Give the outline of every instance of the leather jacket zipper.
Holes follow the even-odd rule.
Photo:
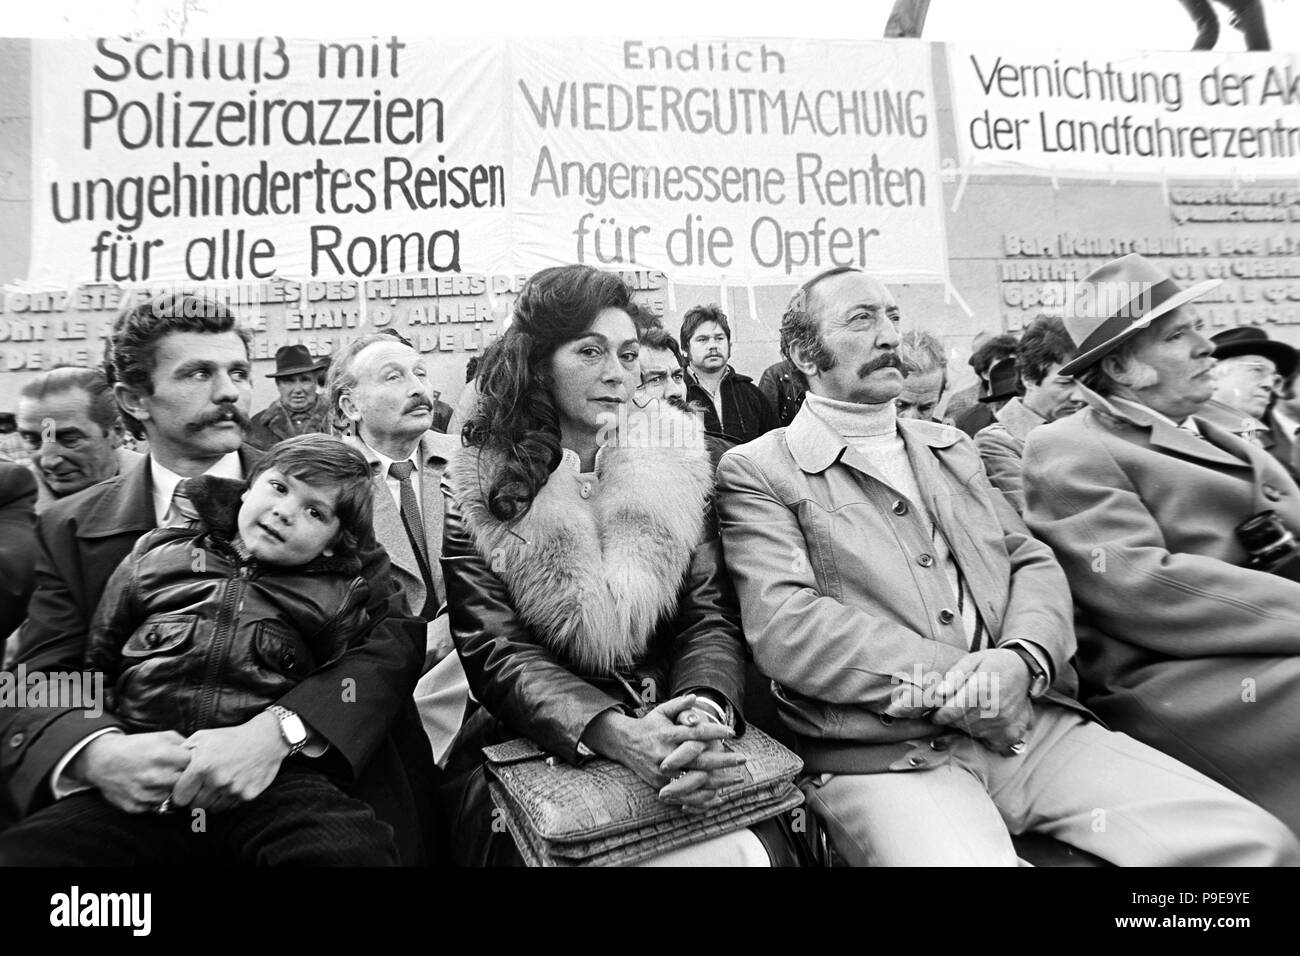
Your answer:
[[[235,617],[243,587],[244,580],[253,576],[256,569],[254,565],[245,563],[235,555],[235,575],[226,581],[220,609],[215,624],[213,637],[206,654],[203,679],[204,687],[194,727],[191,731],[208,725],[213,715],[220,676],[226,662],[228,644],[235,628]]]

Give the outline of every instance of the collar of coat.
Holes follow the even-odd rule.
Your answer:
[[[843,437],[813,411],[811,406],[805,401],[786,431],[786,442],[797,465],[807,473],[823,472],[842,457],[857,457]],[[957,443],[963,435],[956,428],[939,423],[917,420],[898,420],[899,430],[907,444],[919,443],[935,449],[947,448]]]
[[[1026,440],[1029,433],[1033,428],[1046,423],[1047,420],[1023,403],[1020,397],[1014,397],[995,413],[995,418],[1013,437],[1022,442]]]
[[[416,454],[417,460],[426,466],[431,461],[448,462],[454,458],[461,449],[461,441],[459,436],[452,436],[432,431],[426,431],[421,437]],[[340,436],[342,441],[362,453],[373,470],[379,467],[381,462],[374,450],[355,434]]]
[[[1085,386],[1078,385],[1079,392],[1089,407],[1088,411],[1102,419],[1126,424],[1149,433],[1149,440],[1152,446],[1170,452],[1220,465],[1253,468],[1249,445],[1236,436],[1198,414],[1193,416],[1205,439],[1173,424],[1160,414],[1146,413],[1135,404],[1116,404]],[[1234,449],[1238,454],[1225,449]]]
[[[88,511],[81,517],[77,534],[83,538],[102,538],[133,531],[143,533],[158,526],[153,504],[150,456],[144,454],[136,463],[114,477],[54,503],[49,513],[58,513],[61,509],[76,510],[83,496],[94,496],[98,499],[93,509]],[[242,472],[247,474],[264,453],[248,445],[241,445],[238,451]]]
[[[729,364],[725,367],[723,375],[719,381],[719,390],[729,382],[740,383],[752,383],[753,379],[746,375],[737,371]],[[693,366],[687,369],[687,372],[690,377],[690,381],[702,388],[704,388]]]
[[[607,446],[601,457],[595,494],[588,500],[581,499],[578,480],[561,467],[551,474],[524,517],[507,525],[488,511],[486,494],[500,455],[480,448],[467,448],[448,466],[447,479],[478,554],[505,584],[517,614],[552,652],[584,673],[607,677],[640,661],[661,617],[674,611],[694,551],[704,537],[706,514],[713,487],[713,470],[702,430],[694,418],[660,403],[662,416],[692,420],[675,423],[671,433],[682,440],[657,447]]]

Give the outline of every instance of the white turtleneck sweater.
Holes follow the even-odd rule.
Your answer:
[[[977,651],[987,645],[987,637],[979,620],[975,602],[941,531],[937,529],[925,503],[897,423],[894,401],[877,404],[848,403],[819,396],[809,392],[804,399],[812,411],[844,439],[849,446],[869,460],[892,487],[908,499],[932,541],[936,566],[943,571],[954,594],[958,594],[963,624]]]

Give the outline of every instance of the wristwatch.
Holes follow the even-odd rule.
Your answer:
[[[1035,655],[1022,645],[1018,644],[1012,644],[1004,648],[1017,654],[1025,663],[1029,670],[1031,681],[1029,689],[1029,698],[1034,699],[1040,698],[1047,690],[1049,685],[1049,676],[1040,663]]]
[[[301,719],[295,712],[278,705],[272,705],[266,709],[278,720],[281,735],[290,748],[288,756],[292,757],[301,751],[306,745],[308,738],[307,731]]]

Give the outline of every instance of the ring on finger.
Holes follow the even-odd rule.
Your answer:
[[[1010,747],[1011,753],[1018,755],[1023,753],[1026,748],[1026,741],[1022,738]]]

